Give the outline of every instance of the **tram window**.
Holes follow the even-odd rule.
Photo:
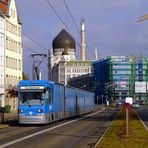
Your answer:
[[[51,102],[51,90],[47,90],[46,93],[46,104],[50,104]]]
[[[49,102],[49,96],[48,98],[49,94],[49,91],[47,89],[46,94],[46,104],[50,103]]]

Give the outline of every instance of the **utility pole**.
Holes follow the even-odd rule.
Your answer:
[[[31,56],[33,60],[32,71],[32,79],[35,80],[40,80],[41,78],[41,73],[39,67],[40,65],[47,56],[46,54],[32,54]]]

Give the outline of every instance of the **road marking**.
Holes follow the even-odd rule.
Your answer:
[[[30,138],[35,136],[39,135],[48,131],[50,131],[57,128],[61,127],[65,125],[67,125],[74,122],[81,120],[87,117],[92,116],[96,114],[105,110],[105,108],[103,108],[103,109],[97,112],[93,113],[81,118],[70,121],[56,126],[54,127],[49,128],[45,130],[37,132],[33,134],[20,138],[7,143],[2,145],[0,145],[0,148],[3,148],[11,145],[22,141]]]
[[[101,141],[111,126],[112,125],[114,120],[109,124],[109,125],[101,137],[95,145],[94,148],[98,147],[97,146]],[[112,115],[113,113],[112,114],[107,116],[108,117]]]
[[[135,112],[141,122],[147,131],[148,131],[148,128],[145,124],[141,119],[137,112]],[[141,111],[142,113],[142,110]]]

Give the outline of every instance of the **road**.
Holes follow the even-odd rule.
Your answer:
[[[148,106],[142,106],[138,109],[136,109],[136,111],[141,119],[143,121],[147,128],[148,130]]]
[[[89,116],[88,115],[84,117],[73,119],[69,119],[65,121],[62,121],[47,125],[38,125],[22,126],[15,124],[7,128],[1,129],[0,132],[0,148],[4,147],[13,148],[34,148],[32,147],[39,148],[70,148],[85,148],[93,147],[100,137],[101,137],[105,130],[110,124],[116,115],[118,111],[112,108],[108,108],[101,112],[93,113],[93,115]]]

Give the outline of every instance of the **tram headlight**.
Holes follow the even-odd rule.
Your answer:
[[[38,109],[38,113],[42,113],[44,111],[42,109]]]
[[[18,111],[21,113],[25,112],[21,109],[21,110]]]

